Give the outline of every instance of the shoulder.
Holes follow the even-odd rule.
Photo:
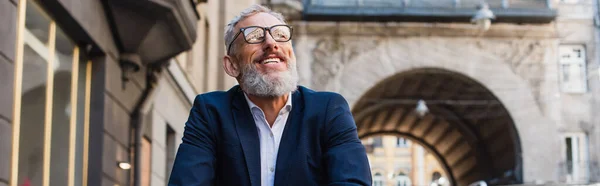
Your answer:
[[[198,106],[202,105],[207,106],[218,106],[229,105],[224,103],[230,103],[234,95],[238,90],[238,86],[234,86],[234,87],[227,91],[214,91],[201,94],[200,94],[195,97],[194,106]]]
[[[222,91],[214,91],[212,92],[211,92],[200,94],[195,97],[194,103],[194,107],[202,105],[213,105],[218,104],[227,98],[227,96],[226,92]]]
[[[326,91],[317,91],[307,88],[303,86],[298,86],[298,90],[296,91],[300,91],[303,95],[304,96],[308,98],[333,98],[331,97],[344,98],[338,93]]]
[[[347,103],[344,97],[338,93],[334,92],[324,91],[316,91],[299,85],[298,92],[299,90],[302,94],[304,98],[307,103],[316,103],[323,106],[327,105],[331,106],[334,105],[338,105],[342,104],[347,106]]]

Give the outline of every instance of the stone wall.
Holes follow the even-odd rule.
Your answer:
[[[0,130],[0,186],[4,186],[8,184],[10,173],[10,162],[12,143],[12,131],[13,97],[14,75],[14,63],[15,51],[16,33],[17,11],[17,1],[0,1],[0,22],[2,25],[0,28],[0,51]]]
[[[180,90],[176,82],[171,77],[169,74],[164,74],[160,79],[154,93],[156,99],[152,100],[151,105],[152,108],[148,114],[148,116],[151,120],[145,121],[145,125],[151,125],[152,129],[151,135],[152,143],[152,171],[151,175],[152,185],[166,185],[169,179],[167,171],[172,169],[167,161],[167,157],[174,157],[176,150],[166,148],[178,147],[183,136],[184,127],[188,117],[191,106],[191,104]],[[167,127],[170,127],[174,133],[175,145],[170,147],[167,144]]]

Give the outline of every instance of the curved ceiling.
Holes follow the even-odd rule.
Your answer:
[[[512,119],[500,101],[487,89],[479,83],[461,74],[439,69],[419,69],[398,74],[382,81],[369,90],[357,103],[353,108],[353,112],[358,128],[359,137],[363,138],[369,136],[384,133],[393,133],[409,137],[421,144],[431,152],[437,155],[440,161],[455,185],[467,185],[476,181],[484,180],[491,185],[522,183],[521,152],[519,139]],[[418,100],[424,100],[429,110],[427,114],[421,116],[414,111]]]

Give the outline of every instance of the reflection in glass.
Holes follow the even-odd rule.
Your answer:
[[[74,180],[75,185],[84,185],[82,178],[83,176],[83,156],[84,146],[85,112],[85,101],[86,85],[87,65],[85,60],[80,59],[78,67],[78,71],[77,98],[77,108],[76,119],[77,123],[76,127],[75,150],[75,161]]]
[[[24,44],[23,63],[22,95],[21,106],[21,120],[19,146],[18,179],[17,181],[18,185],[28,184],[31,185],[42,185],[43,172],[44,138],[45,107],[46,97],[47,73],[47,60],[49,53],[47,49],[49,34],[51,20],[33,3],[27,3],[26,10],[25,30],[22,34]]]
[[[68,179],[70,135],[71,99],[71,88],[73,56],[73,50],[75,46],[65,35],[61,29],[57,28],[56,37],[56,48],[55,59],[53,67],[54,73],[52,117],[52,124],[50,170],[50,185],[68,185]]]
[[[42,185],[43,169],[44,135],[45,108],[46,94],[46,76],[47,62],[27,44],[24,46],[23,67],[23,72],[21,110],[21,121],[19,147],[19,151],[18,186],[27,183],[31,185]]]
[[[19,149],[18,160],[17,185],[43,185],[44,176],[49,177],[49,185],[69,186],[69,167],[72,163],[70,154],[74,149],[75,155],[74,185],[84,185],[82,179],[84,160],[83,154],[84,132],[85,99],[87,70],[85,63],[74,69],[72,64],[81,60],[74,61],[78,56],[76,46],[60,28],[56,28],[55,24],[45,12],[33,1],[24,1],[26,5],[25,29],[20,33],[23,43],[23,58],[21,111],[21,118],[18,145]],[[73,71],[79,72],[77,89],[72,91]],[[76,127],[74,132],[75,136],[71,135],[71,123],[76,121]],[[46,136],[46,122],[49,122],[51,135]],[[51,100],[48,100],[48,91],[52,91]],[[77,113],[72,113],[72,106],[76,106]],[[54,82],[52,87],[48,87],[50,80]],[[77,96],[77,101],[71,100],[72,96]],[[75,146],[72,146],[71,139],[75,140]],[[52,75],[53,79],[48,79],[48,75]],[[77,91],[77,95],[72,95],[73,91]],[[49,147],[49,154],[44,150]],[[46,141],[46,137],[49,137],[50,141]],[[51,105],[46,104],[51,101]]]
[[[42,43],[47,44],[49,40],[49,30],[51,21],[48,16],[44,13],[40,7],[34,3],[28,1],[26,9],[26,21],[25,26],[26,30],[38,39]],[[27,38],[25,38],[25,42],[27,42]],[[48,55],[47,53],[43,55]]]

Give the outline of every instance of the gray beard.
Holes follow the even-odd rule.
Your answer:
[[[298,75],[295,62],[291,63],[287,62],[287,70],[285,71],[269,72],[272,73],[278,73],[278,77],[272,77],[267,74],[261,74],[256,68],[255,64],[246,64],[242,70],[240,84],[243,91],[248,94],[261,97],[276,97],[285,95],[296,90],[297,89]]]

